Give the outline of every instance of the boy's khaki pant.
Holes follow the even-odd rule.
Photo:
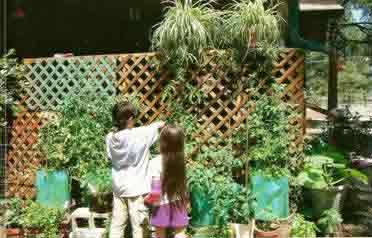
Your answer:
[[[144,203],[144,196],[140,196],[128,198],[119,198],[114,195],[113,202],[113,208],[111,225],[110,230],[110,238],[124,238],[124,231],[127,226],[129,217],[133,234],[133,238],[146,238],[149,232],[148,229],[148,210]]]

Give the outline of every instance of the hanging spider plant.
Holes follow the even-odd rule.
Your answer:
[[[268,58],[275,58],[281,35],[280,23],[285,20],[279,15],[278,4],[273,5],[268,4],[266,0],[257,0],[253,1],[249,0],[236,0],[231,4],[226,12],[224,27],[225,29],[225,42],[226,47],[231,49],[235,60],[239,63],[245,63],[251,52],[260,53]]]
[[[155,26],[155,30],[152,38],[152,46],[153,50],[159,51],[165,63],[176,75],[177,80],[183,81],[186,70],[192,65],[200,65],[203,61],[203,53],[205,49],[215,48],[216,44],[221,37],[221,34],[217,34],[221,24],[221,13],[213,9],[208,1],[176,0],[169,1],[170,5],[166,10],[165,16],[161,22]]]

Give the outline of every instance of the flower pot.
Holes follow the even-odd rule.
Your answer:
[[[40,234],[40,230],[38,229],[25,229],[24,232],[24,237],[34,237]]]
[[[98,213],[107,213],[112,211],[112,206],[113,196],[111,192],[107,192],[109,193],[102,193],[92,194],[90,198],[90,200],[89,207],[90,211]]]
[[[345,187],[346,186],[337,186],[339,187],[334,187],[327,190],[319,189],[310,189],[306,191],[305,196],[310,196],[312,205],[313,216],[316,218],[319,218],[325,210],[331,209],[335,209],[339,212],[341,213],[345,197],[347,191]]]
[[[251,223],[247,224],[241,224],[233,223],[229,225],[231,230],[232,230],[232,237],[235,238],[253,238],[254,236],[254,222],[252,221]]]
[[[22,229],[16,228],[7,228],[6,231],[6,237],[13,238],[24,237],[24,233]]]
[[[257,237],[276,238],[286,238],[290,237],[290,224],[289,226],[288,222],[282,222],[278,228],[270,231],[266,231],[260,230],[254,223],[254,236]]]
[[[275,230],[271,231],[265,231],[261,230],[256,227],[255,226],[254,233],[254,237],[258,237],[271,238],[279,238],[280,236],[280,230],[279,228]]]
[[[354,185],[350,188],[350,192],[348,192],[345,204],[343,210],[348,212],[344,212],[344,219],[351,221],[358,221],[358,224],[366,224],[370,223],[371,219],[371,212],[367,212],[369,208],[372,212],[372,187],[362,184],[364,185]]]

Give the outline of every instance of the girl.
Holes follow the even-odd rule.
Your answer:
[[[154,208],[149,221],[156,231],[156,238],[165,238],[166,234],[166,228],[173,228],[175,233],[175,238],[186,238],[185,229],[188,224],[188,220],[186,208],[187,202],[187,193],[185,169],[184,154],[184,134],[179,128],[172,126],[165,126],[160,133],[160,156],[158,156],[151,161],[152,181],[151,192],[145,199],[146,203],[151,204]]]

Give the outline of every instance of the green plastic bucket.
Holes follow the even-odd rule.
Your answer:
[[[70,188],[69,177],[66,171],[56,171],[38,170],[36,173],[36,184],[35,182],[37,192],[36,197],[36,201],[40,204],[47,207],[52,208],[64,208],[68,207],[70,200]]]
[[[195,227],[208,226],[214,225],[215,218],[214,217],[212,211],[212,206],[209,201],[207,195],[201,191],[197,189],[192,189],[191,192],[191,209],[192,207],[191,214],[191,225]]]
[[[266,221],[270,221],[278,219],[286,219],[289,215],[289,192],[288,178],[285,177],[275,178],[260,176],[251,176],[252,189],[253,193],[256,199],[256,203],[254,207],[255,217],[256,219]]]

